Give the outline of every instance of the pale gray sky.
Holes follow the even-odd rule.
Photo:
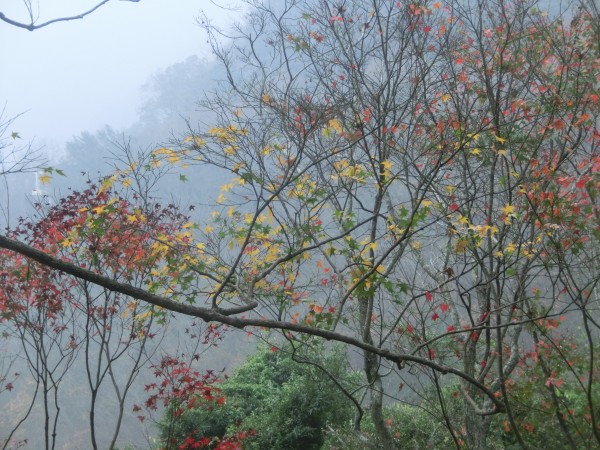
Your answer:
[[[194,21],[201,9],[216,23],[224,25],[241,18],[241,14],[222,10],[213,3],[233,5],[233,0],[144,0],[136,2],[113,0],[83,20],[59,23],[31,32],[0,22],[0,110],[5,103],[7,114],[12,115],[27,111],[14,125],[25,139],[36,138],[37,142],[46,144],[49,152],[59,151],[64,141],[84,130],[93,131],[106,123],[119,129],[133,123],[143,93],[140,89],[152,74],[193,54],[210,57],[204,34]],[[64,15],[79,13],[94,4],[94,0],[39,0],[40,22]],[[20,0],[0,0],[0,10],[11,18],[26,20]]]

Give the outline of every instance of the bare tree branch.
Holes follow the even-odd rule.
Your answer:
[[[28,7],[30,19],[30,23],[21,22],[8,18],[4,13],[0,12],[0,20],[13,26],[25,29],[29,31],[33,31],[58,22],[63,22],[83,19],[86,16],[91,14],[109,2],[111,0],[103,0],[90,9],[77,15],[57,18],[39,24],[35,24],[36,20],[33,16],[32,10]],[[125,0],[132,2],[137,2],[140,0]]]

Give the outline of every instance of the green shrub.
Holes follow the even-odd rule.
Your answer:
[[[324,442],[324,430],[326,426],[341,427],[350,422],[353,412],[351,402],[331,379],[315,366],[296,362],[292,357],[292,350],[288,345],[276,350],[264,348],[253,355],[229,378],[220,383],[219,387],[226,400],[223,404],[207,404],[201,402],[173,418],[173,409],[178,407],[175,403],[168,407],[159,424],[162,442],[182,443],[189,436],[223,438],[242,431],[250,433],[244,441],[244,448],[272,450],[319,450]],[[327,352],[322,346],[307,352],[296,352],[296,358],[314,360],[326,367],[339,383],[350,384],[358,377],[351,371],[342,350]]]

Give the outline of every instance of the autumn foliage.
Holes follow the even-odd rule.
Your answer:
[[[543,12],[534,2],[515,0],[414,2],[350,1],[341,3],[301,0],[274,6],[250,3],[247,25],[225,35],[203,22],[215,55],[229,75],[229,84],[206,103],[217,119],[210,127],[189,130],[179,141],[144,156],[146,163],[131,162],[86,192],[70,196],[38,222],[22,224],[12,236],[72,265],[58,268],[79,277],[77,281],[6,251],[2,278],[9,280],[0,304],[6,321],[33,306],[55,321],[78,282],[91,282],[134,297],[133,329],[163,311],[151,305],[258,333],[281,329],[282,338],[301,346],[321,338],[344,343],[359,351],[365,383],[349,395],[356,400],[355,433],[367,412],[374,434],[385,449],[400,445],[383,402],[386,395],[402,398],[410,390],[427,401],[426,407],[442,418],[450,446],[486,449],[490,439],[525,448],[550,437],[572,448],[591,447],[600,442],[597,354],[599,269],[600,65],[598,31],[592,9],[569,10],[570,17]],[[152,174],[186,170],[194,165],[231,176],[217,193],[209,219],[182,216],[174,207],[161,208],[140,192],[130,199],[124,193]],[[164,402],[175,417],[191,405],[212,408],[225,401],[211,377],[168,357],[158,365],[149,408]],[[186,445],[207,446],[206,436],[191,436]],[[106,277],[101,280],[75,270],[79,266]],[[111,314],[112,303],[89,314]],[[531,416],[531,408],[540,408],[542,416]]]
[[[203,409],[210,411],[225,404],[226,399],[218,386],[220,380],[217,374],[209,370],[202,375],[198,370],[194,370],[189,363],[167,356],[162,358],[160,362],[152,367],[157,381],[148,385],[144,388],[150,394],[144,405],[147,410],[154,411],[161,405],[166,409],[169,424],[175,424],[185,412],[190,410]],[[251,431],[242,431],[229,436],[209,436],[192,433],[182,439],[172,438],[163,443],[165,449],[176,448],[182,450],[202,448],[209,448],[217,450],[241,450],[243,440],[252,435]],[[141,411],[140,406],[134,404],[133,411]],[[146,416],[140,415],[140,420],[144,420]]]

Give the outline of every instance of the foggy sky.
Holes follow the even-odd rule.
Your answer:
[[[0,22],[0,111],[5,105],[7,117],[26,112],[13,126],[25,140],[35,138],[38,144],[45,144],[49,155],[60,151],[65,140],[84,131],[93,131],[107,124],[119,129],[128,126],[135,120],[137,110],[144,96],[141,87],[153,73],[194,54],[204,57],[210,56],[205,36],[194,20],[202,9],[217,24],[231,23],[233,17],[241,18],[241,12],[224,11],[213,4],[236,5],[233,0],[214,2],[210,0],[143,0],[136,2],[113,0],[83,20],[59,23],[31,32]],[[77,14],[94,4],[94,0],[40,0],[40,23],[59,16]],[[21,1],[0,0],[0,10],[11,18],[26,20]]]

